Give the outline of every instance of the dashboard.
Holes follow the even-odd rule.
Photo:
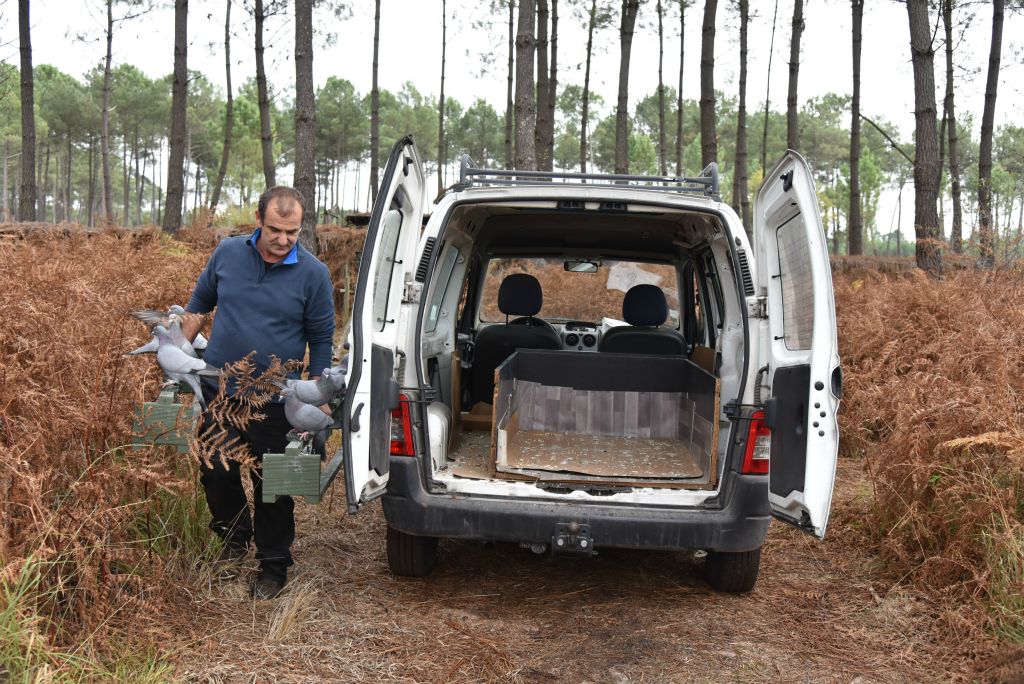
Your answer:
[[[601,333],[598,325],[593,323],[581,321],[567,321],[561,326],[555,325],[556,331],[558,331],[562,341],[564,350],[596,352]]]

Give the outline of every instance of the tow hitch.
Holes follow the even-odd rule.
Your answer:
[[[590,535],[590,526],[586,524],[574,523],[561,523],[556,525],[551,544],[552,551],[559,552],[594,554],[593,541]]]

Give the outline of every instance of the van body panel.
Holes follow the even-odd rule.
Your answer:
[[[413,274],[424,205],[425,181],[418,152],[409,136],[396,143],[385,166],[381,191],[374,204],[360,263],[349,341],[352,360],[349,365],[348,389],[343,407],[343,439],[346,492],[350,512],[384,493],[388,480],[391,421],[391,410],[397,406],[400,382],[397,376],[404,353],[405,333],[409,318],[401,312],[403,293]]]
[[[766,380],[772,391],[766,411],[772,431],[769,498],[774,516],[820,538],[824,536],[829,514],[840,435],[836,415],[841,400],[832,390],[833,373],[839,368],[834,302],[827,242],[819,212],[811,169],[800,155],[790,149],[766,176],[756,198],[755,233],[758,255],[755,280],[764,299],[766,316],[759,321],[758,368],[767,367]]]

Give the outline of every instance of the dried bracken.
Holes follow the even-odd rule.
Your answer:
[[[1024,434],[1020,401],[1024,387],[1024,282],[1019,271],[983,272],[961,270],[941,280],[930,279],[917,269],[883,275],[876,269],[860,269],[838,276],[835,283],[841,348],[847,390],[842,416],[844,454],[863,455],[875,489],[871,525],[889,569],[921,586],[952,596],[975,627],[984,624],[1019,641],[1024,635],[1024,467]],[[986,606],[985,615],[972,614]]]

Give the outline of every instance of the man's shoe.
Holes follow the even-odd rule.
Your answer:
[[[213,576],[215,580],[226,581],[231,580],[236,578],[240,575],[245,557],[247,553],[247,549],[227,544],[225,544],[221,549],[213,565]]]
[[[253,599],[260,600],[267,600],[275,598],[283,591],[284,586],[283,582],[267,578],[258,578],[252,585],[250,591],[250,595]]]

